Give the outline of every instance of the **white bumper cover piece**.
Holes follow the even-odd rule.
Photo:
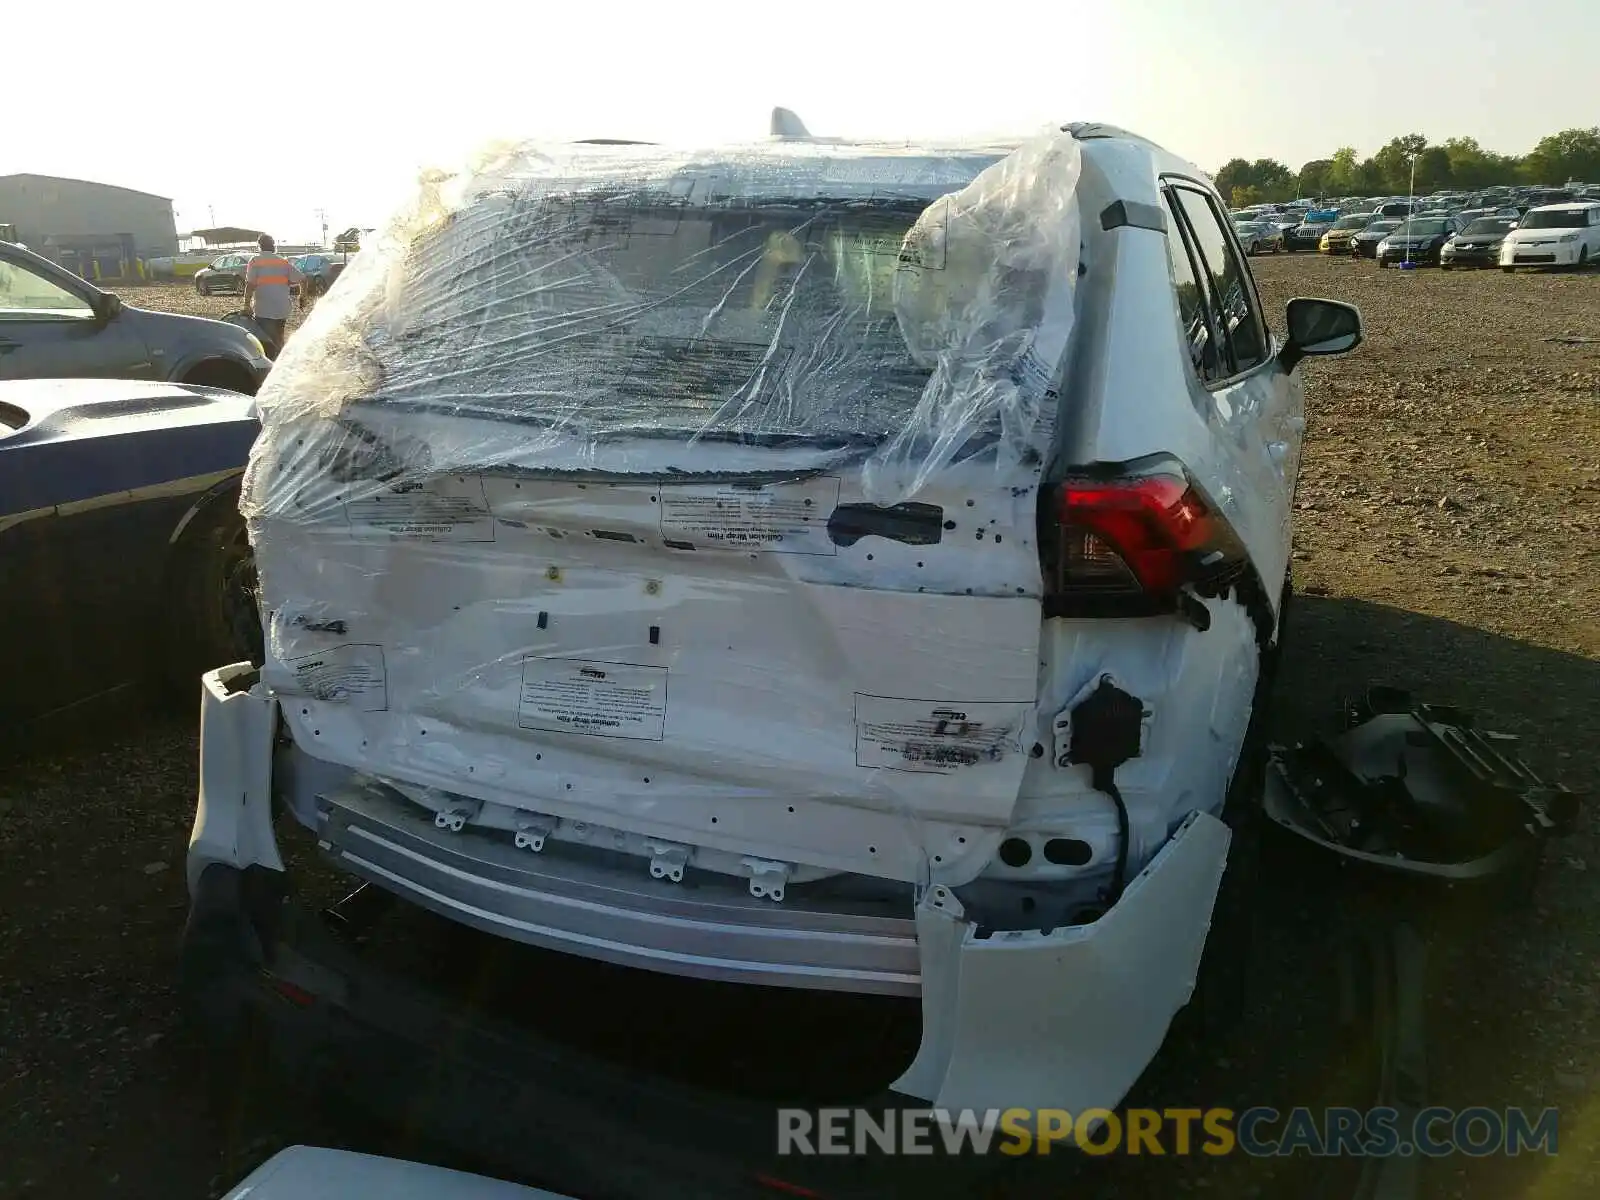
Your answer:
[[[1064,1108],[1073,1112],[1116,1106],[1161,1046],[1172,1019],[1192,992],[1231,838],[1227,826],[1215,817],[1195,812],[1128,886],[1117,906],[1095,923],[1044,932],[1007,932],[980,939],[947,888],[929,889],[916,915],[922,967],[923,1036],[919,1052],[894,1089],[944,1108]]]
[[[386,1200],[564,1200],[554,1193],[424,1164],[318,1147],[295,1146],[280,1151],[227,1194],[224,1200],[343,1200],[366,1200],[370,1197],[382,1197]]]
[[[244,684],[256,670],[247,662],[207,672],[201,680],[200,769],[198,801],[186,863],[187,882],[192,894],[201,873],[208,864],[221,863],[242,869],[253,864],[281,871],[284,867],[272,829],[272,747],[277,724],[277,702],[258,684],[246,690]]]

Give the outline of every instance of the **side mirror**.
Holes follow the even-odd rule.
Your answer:
[[[1313,298],[1293,298],[1286,305],[1287,339],[1279,354],[1279,361],[1285,371],[1292,371],[1302,358],[1309,356],[1334,355],[1349,352],[1361,343],[1363,335],[1360,313],[1354,306],[1332,300]]]
[[[113,319],[123,311],[123,303],[118,295],[111,293],[103,293],[94,303],[95,313],[100,322],[105,323]]]

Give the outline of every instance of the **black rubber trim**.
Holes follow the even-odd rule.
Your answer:
[[[1116,200],[1101,211],[1100,219],[1103,230],[1108,231],[1124,227],[1140,228],[1162,233],[1167,233],[1166,217],[1159,206],[1135,201]]]

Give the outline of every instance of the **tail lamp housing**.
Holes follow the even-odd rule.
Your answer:
[[[1073,470],[1041,491],[1039,527],[1046,616],[1143,615],[1179,610],[1187,594],[1219,595],[1250,569],[1243,545],[1219,508],[1177,460],[1163,457]]]

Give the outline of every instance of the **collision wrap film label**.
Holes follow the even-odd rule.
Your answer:
[[[519,728],[605,737],[663,741],[667,696],[667,668],[662,667],[584,660],[530,656],[523,658],[517,719]]]

